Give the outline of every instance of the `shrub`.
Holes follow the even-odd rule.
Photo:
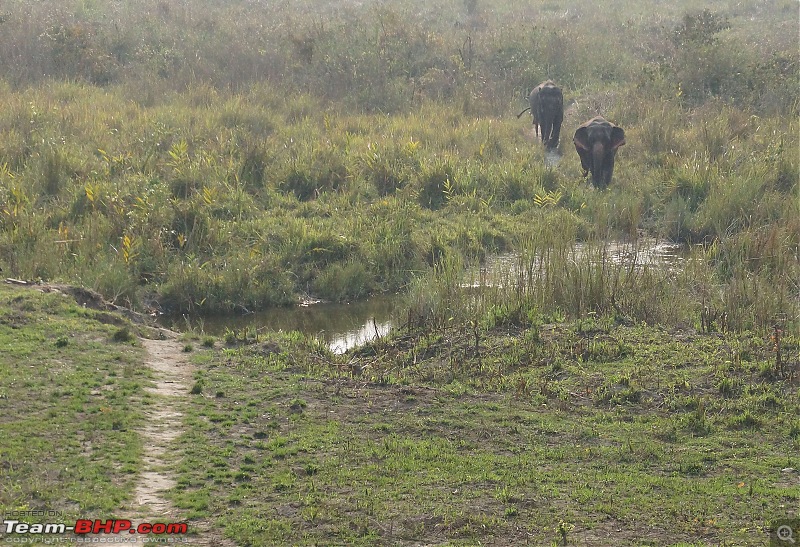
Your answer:
[[[324,299],[340,302],[356,300],[371,294],[374,289],[370,273],[362,261],[353,261],[342,264],[338,263],[327,268],[314,280],[313,285],[314,294]]]
[[[427,209],[436,210],[441,208],[447,202],[448,192],[452,189],[454,168],[452,163],[446,159],[437,159],[430,163],[423,165],[417,181],[415,187],[419,204]]]

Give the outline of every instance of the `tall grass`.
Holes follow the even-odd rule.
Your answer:
[[[766,325],[773,311],[796,319],[798,154],[798,54],[784,30],[795,20],[791,5],[748,2],[703,12],[679,1],[654,14],[631,2],[619,12],[572,2],[531,6],[458,1],[399,7],[370,4],[359,10],[333,5],[190,1],[169,4],[146,0],[136,6],[102,1],[60,5],[20,2],[1,15],[0,62],[6,80],[0,86],[0,264],[10,276],[79,282],[135,307],[152,293],[171,311],[247,309],[289,303],[304,293],[344,301],[377,292],[406,290],[419,278],[512,250],[543,271],[520,284],[526,306],[572,314],[602,311],[658,322],[690,317],[711,297],[742,325]],[[643,235],[710,246],[693,261],[715,289],[705,296],[685,278],[610,263],[603,257],[605,239],[636,239]],[[610,189],[598,193],[585,183],[568,138],[571,128],[599,112],[623,126],[628,136]],[[563,85],[568,103],[559,162],[547,163],[527,124],[514,117],[530,88],[547,76]],[[586,242],[588,251],[575,256],[576,242]],[[598,60],[597,49],[612,52]]]
[[[794,32],[796,9],[789,0],[767,7],[754,1],[702,11],[687,1],[660,6],[658,11],[636,2],[615,3],[614,9],[568,1],[531,5],[510,1],[495,3],[442,0],[398,6],[367,2],[359,7],[332,3],[256,3],[238,0],[222,3],[194,0],[177,3],[141,0],[133,4],[101,1],[59,4],[24,1],[9,7],[3,15],[0,42],[0,67],[14,86],[34,85],[44,80],[66,78],[103,86],[122,84],[149,103],[168,89],[183,90],[198,82],[240,91],[266,79],[286,93],[310,93],[322,101],[338,101],[369,111],[398,112],[426,100],[458,104],[466,115],[506,113],[510,102],[519,98],[546,75],[581,93],[614,82],[626,82],[657,73],[686,99],[703,101],[709,94],[746,100],[774,112],[777,102],[789,107],[797,98],[796,86],[786,81],[796,62]]]
[[[687,325],[702,329],[703,313],[710,313],[720,320],[717,329],[766,331],[775,327],[786,328],[796,324],[800,306],[798,298],[800,271],[795,243],[790,243],[792,236],[785,232],[769,232],[770,242],[745,241],[745,236],[704,247],[700,246],[672,261],[662,262],[647,257],[652,250],[644,239],[623,244],[594,239],[576,245],[574,220],[550,216],[542,216],[541,223],[551,223],[561,229],[554,232],[540,231],[520,246],[503,275],[487,278],[485,269],[477,266],[466,271],[458,261],[445,260],[411,287],[407,300],[407,326],[435,330],[467,324],[495,325],[500,321],[527,327],[543,320],[552,321],[596,315],[608,316],[622,322],[640,322],[670,326]]]

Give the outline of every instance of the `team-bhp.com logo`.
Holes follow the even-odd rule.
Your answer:
[[[160,536],[165,535],[182,535],[188,532],[188,523],[140,523],[136,525],[130,520],[126,519],[91,520],[87,519],[79,519],[71,526],[61,523],[28,523],[10,519],[6,519],[2,522],[5,534],[26,534],[30,536],[40,535],[44,536],[61,535],[71,532],[80,536],[104,534],[132,534],[147,535],[151,534]]]

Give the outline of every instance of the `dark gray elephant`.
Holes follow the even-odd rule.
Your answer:
[[[547,80],[534,88],[529,95],[530,106],[518,114],[518,118],[527,111],[531,111],[535,131],[537,136],[541,135],[541,139],[546,148],[551,149],[556,148],[558,145],[564,110],[563,103],[563,95],[561,89],[551,80]]]
[[[581,161],[584,178],[591,171],[593,185],[602,190],[608,186],[612,178],[616,154],[619,147],[625,144],[625,134],[623,129],[607,121],[600,115],[579,126],[575,133],[573,140]]]

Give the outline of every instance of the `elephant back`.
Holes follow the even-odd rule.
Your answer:
[[[556,85],[552,80],[548,80],[538,85],[539,93],[543,96],[559,97],[563,97],[561,88]]]
[[[535,87],[530,93],[529,98],[532,108],[537,100],[538,101],[540,97],[562,97],[562,90],[551,80],[546,80]]]

